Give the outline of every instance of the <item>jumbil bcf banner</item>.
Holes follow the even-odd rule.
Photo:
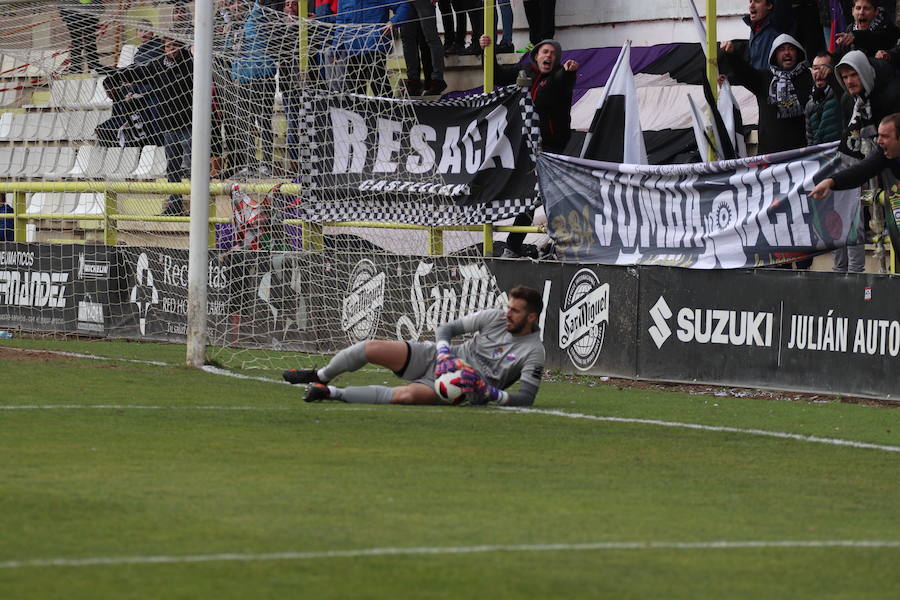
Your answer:
[[[771,265],[786,262],[862,241],[855,238],[860,215],[857,192],[834,193],[821,202],[807,197],[811,188],[838,168],[832,143],[783,153],[712,163],[654,166],[605,163],[555,155],[539,156],[538,175],[548,217],[548,229],[561,260],[619,265],[654,264],[700,269],[729,269]]]

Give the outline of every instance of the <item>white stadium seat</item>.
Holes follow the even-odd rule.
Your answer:
[[[113,147],[107,149],[101,174],[105,179],[125,179],[130,178],[137,166],[141,148],[135,147]]]
[[[15,104],[18,98],[18,90],[10,88],[0,92],[0,106],[10,106]]]
[[[124,44],[121,49],[117,65],[118,68],[130,66],[133,62],[137,49],[136,45]]]
[[[105,204],[104,200],[105,196],[103,193],[81,193],[78,200],[78,203],[73,212],[80,214],[92,215],[103,214]]]
[[[54,155],[50,155],[45,151],[42,161],[41,177],[48,177],[56,172],[68,172],[73,167],[76,153],[76,149],[68,146],[57,147],[57,153]]]
[[[32,140],[36,140],[40,129],[43,114],[38,112],[30,112],[25,114],[24,124],[19,139],[27,141]]]
[[[35,177],[40,173],[42,157],[46,149],[44,146],[32,146],[27,147],[27,151],[25,164],[20,174],[20,177],[31,178]]]
[[[92,178],[98,176],[102,167],[106,148],[95,146],[81,146],[78,150],[72,167],[66,171],[62,171],[58,170],[45,176],[47,179],[64,178],[72,179],[83,178]]]
[[[19,146],[13,148],[9,167],[7,171],[7,177],[19,177],[24,170],[27,159],[28,148],[23,146]]]
[[[112,99],[109,97],[103,84],[105,77],[102,77],[95,81],[97,82],[92,95],[88,102],[89,105],[94,108],[110,108],[112,105]]]
[[[59,153],[65,148],[57,146],[45,146],[35,167],[29,176],[32,177],[42,177],[44,173],[53,171],[58,161]],[[33,160],[29,153],[29,163]]]
[[[38,127],[33,138],[29,140],[47,141],[57,139],[54,137],[56,133],[55,126],[57,118],[57,113],[52,111],[46,111],[37,113],[39,116],[37,120]]]
[[[138,164],[131,177],[138,179],[154,179],[164,177],[166,168],[166,160],[164,148],[159,146],[143,146]]]
[[[0,141],[16,141],[21,140],[25,124],[25,120],[26,114],[17,112],[5,112],[0,115]]]
[[[0,146],[0,178],[4,178],[9,176],[8,173],[12,163],[13,147],[8,145]]]
[[[90,108],[98,85],[99,79],[95,78],[91,78],[82,80],[82,84],[77,97],[76,103],[78,107],[85,108]]]

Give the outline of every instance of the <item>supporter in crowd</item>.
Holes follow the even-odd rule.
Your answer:
[[[816,145],[841,139],[843,124],[843,116],[841,106],[842,89],[835,78],[831,55],[823,50],[813,59],[812,74],[814,85],[805,109],[806,119],[806,136],[808,145]]]
[[[409,17],[406,21],[400,23],[402,45],[407,71],[406,87],[410,96],[416,96],[423,93],[423,86],[421,78],[422,65],[419,49],[419,41],[420,35],[424,38],[430,50],[431,67],[432,71],[430,84],[424,91],[424,95],[436,95],[445,90],[447,86],[444,80],[444,49],[437,31],[437,23],[434,6],[431,0],[413,0],[406,5],[411,9]]]
[[[458,55],[463,53],[465,49],[466,29],[466,5],[465,0],[439,0],[438,5],[441,13],[444,33],[444,47],[445,55]]]
[[[755,69],[737,52],[732,42],[722,43],[722,49],[734,70],[735,76],[756,96],[759,109],[759,153],[764,154],[804,147],[806,143],[806,126],[804,110],[813,87],[813,78],[805,62],[805,54],[798,41],[789,35],[783,33],[772,42],[769,57],[769,66],[765,69]]]
[[[892,246],[896,249],[900,246],[900,223],[897,218],[900,213],[900,113],[895,112],[884,117],[879,123],[877,141],[879,149],[873,151],[862,161],[819,182],[810,193],[811,198],[822,199],[833,190],[843,190],[857,188],[876,176],[880,177],[880,185],[886,191],[883,197],[885,220]]]
[[[113,87],[108,79],[104,79],[103,84],[108,96],[113,102],[110,118],[99,124],[96,131],[98,145],[108,147],[158,145],[158,118],[151,86],[148,82],[126,82],[120,87]],[[142,20],[135,25],[135,34],[140,43],[135,52],[132,65],[141,65],[160,58],[163,53],[163,44],[161,39],[155,36],[150,21]],[[110,67],[106,72],[115,72]]]
[[[900,247],[900,228],[895,211],[900,210],[900,113],[896,112],[884,117],[879,124],[877,138],[878,148],[874,150],[862,161],[819,182],[810,193],[810,197],[821,200],[833,190],[855,189],[872,178],[880,176],[882,187],[885,191],[886,214],[889,231],[894,248]]]
[[[243,24],[248,7],[246,0],[220,0],[217,4],[214,16],[213,55],[213,82],[216,105],[221,118],[218,129],[214,129],[213,135],[217,149],[224,160],[223,174],[232,178],[243,166],[244,144],[237,94],[237,87],[232,83],[231,76],[232,65],[241,46],[243,35]]]
[[[877,0],[854,0],[852,11],[853,21],[848,27],[846,32],[836,35],[836,43],[840,46],[842,54],[850,50],[860,50],[869,57],[874,57],[878,51],[890,49],[896,45],[900,31],[895,24],[889,21],[884,10],[879,4]]]
[[[732,48],[728,53],[737,53],[756,70],[769,70],[772,44],[779,35],[791,32],[793,27],[791,0],[749,0],[748,15],[744,16],[744,21],[750,28],[749,40],[746,44],[733,40],[723,45],[723,51],[726,46]],[[797,47],[803,47],[798,42]]]
[[[862,51],[855,50],[847,53],[835,68],[838,80],[846,94],[841,102],[844,114],[849,116],[838,150],[844,167],[851,167],[875,150],[876,128],[880,120],[900,107],[900,80],[895,80],[890,65],[882,61],[867,58]],[[861,272],[865,270],[865,247],[861,244],[838,249],[834,253],[834,272]],[[864,233],[864,222],[860,216],[858,236],[861,240]]]
[[[298,16],[298,0],[286,0],[284,7],[283,25],[278,32],[281,42],[277,50],[278,76],[286,122],[286,155],[289,175],[295,174],[299,167],[300,127],[300,97],[303,86],[299,55]],[[316,46],[310,43],[311,49],[308,76],[313,79],[318,77],[314,64],[318,54]]]
[[[887,51],[883,50],[877,52],[875,57],[882,60],[888,61],[895,69],[900,70],[900,45]]]
[[[540,121],[542,151],[563,153],[571,135],[571,111],[573,92],[579,64],[572,59],[562,62],[562,48],[556,40],[543,40],[533,48],[525,65],[494,65],[494,85],[520,85],[528,89]],[[522,245],[526,234],[509,234],[504,257],[522,256],[523,251]],[[533,217],[533,210],[518,216],[513,225],[520,226],[531,224]],[[492,43],[491,36],[483,35],[480,39],[480,44],[483,49]]]
[[[60,15],[68,30],[71,42],[68,73],[81,73],[85,67],[88,71],[97,71],[101,69],[97,47],[97,31],[100,13],[103,11],[102,0],[62,0],[59,10]]]
[[[794,28],[793,35],[802,45],[807,55],[811,57],[827,50],[826,38],[823,34],[822,22],[820,18],[820,8],[823,4],[822,0],[792,0],[792,10],[791,19]],[[825,0],[824,5],[830,4]],[[789,30],[784,33],[791,33]]]
[[[336,33],[335,48],[346,69],[345,75],[339,82],[344,91],[365,95],[370,85],[375,96],[386,97],[391,95],[391,87],[386,75],[386,65],[387,55],[391,45],[393,28],[401,23],[410,19],[411,7],[406,3],[398,4],[396,0],[338,0],[335,22],[339,25],[352,25],[356,27],[342,27]]]
[[[506,53],[514,53],[515,49],[512,38],[514,25],[514,19],[511,0],[498,0],[497,5],[500,12],[502,27],[502,35],[500,40],[495,47],[495,52],[499,54]],[[542,37],[542,39],[552,39],[556,31],[551,31],[549,35]],[[497,22],[495,17],[495,24]]]
[[[462,54],[469,55],[481,55],[482,49],[478,41],[484,33],[484,25],[483,0],[465,0],[466,9],[471,27],[471,40],[470,45],[466,46]]]
[[[190,169],[193,84],[193,60],[191,54],[179,40],[167,36],[164,40],[164,56],[141,65],[135,65],[118,71],[106,78],[112,87],[120,87],[128,83],[147,85],[155,99],[159,126],[164,143],[167,163],[167,178],[169,182],[179,182],[189,175]],[[174,194],[169,196],[163,214],[168,216],[185,215],[181,195]]]
[[[15,227],[14,219],[5,218],[0,217],[0,241],[14,241]],[[13,207],[9,206],[6,201],[6,192],[0,192],[0,216],[14,213]]]
[[[235,89],[238,115],[244,125],[255,126],[260,143],[261,161],[256,158],[256,137],[251,135],[239,135],[245,143],[238,176],[246,176],[254,169],[259,176],[270,176],[273,162],[273,141],[272,120],[276,87],[277,62],[275,55],[278,49],[270,46],[280,43],[280,37],[275,33],[280,25],[285,0],[255,0],[243,26],[241,45],[232,64],[231,76]]]
[[[523,48],[520,52],[530,52],[537,44],[543,40],[553,39],[555,36],[555,18],[556,0],[523,0],[523,8],[525,13],[529,31],[529,44]]]

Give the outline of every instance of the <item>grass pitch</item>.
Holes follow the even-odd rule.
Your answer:
[[[298,388],[276,383],[276,372],[251,372],[274,382],[230,378],[174,366],[10,352],[8,348],[43,348],[182,364],[184,347],[120,343],[83,343],[12,340],[0,347],[4,380],[0,414],[0,592],[3,598],[475,598],[892,598],[900,587],[900,410],[829,402],[817,404],[621,389],[586,378],[545,382],[532,413],[483,408],[304,405]],[[341,381],[360,383],[394,382],[386,371],[367,369]]]

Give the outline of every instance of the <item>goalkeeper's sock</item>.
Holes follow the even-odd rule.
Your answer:
[[[332,358],[326,366],[318,370],[318,376],[321,381],[326,382],[330,381],[342,373],[357,370],[367,364],[365,353],[365,342],[359,342],[340,351]]]
[[[332,391],[332,397],[348,403],[375,404],[389,404],[392,398],[393,388],[387,386],[373,385],[366,386],[353,386],[341,389],[329,387]]]

